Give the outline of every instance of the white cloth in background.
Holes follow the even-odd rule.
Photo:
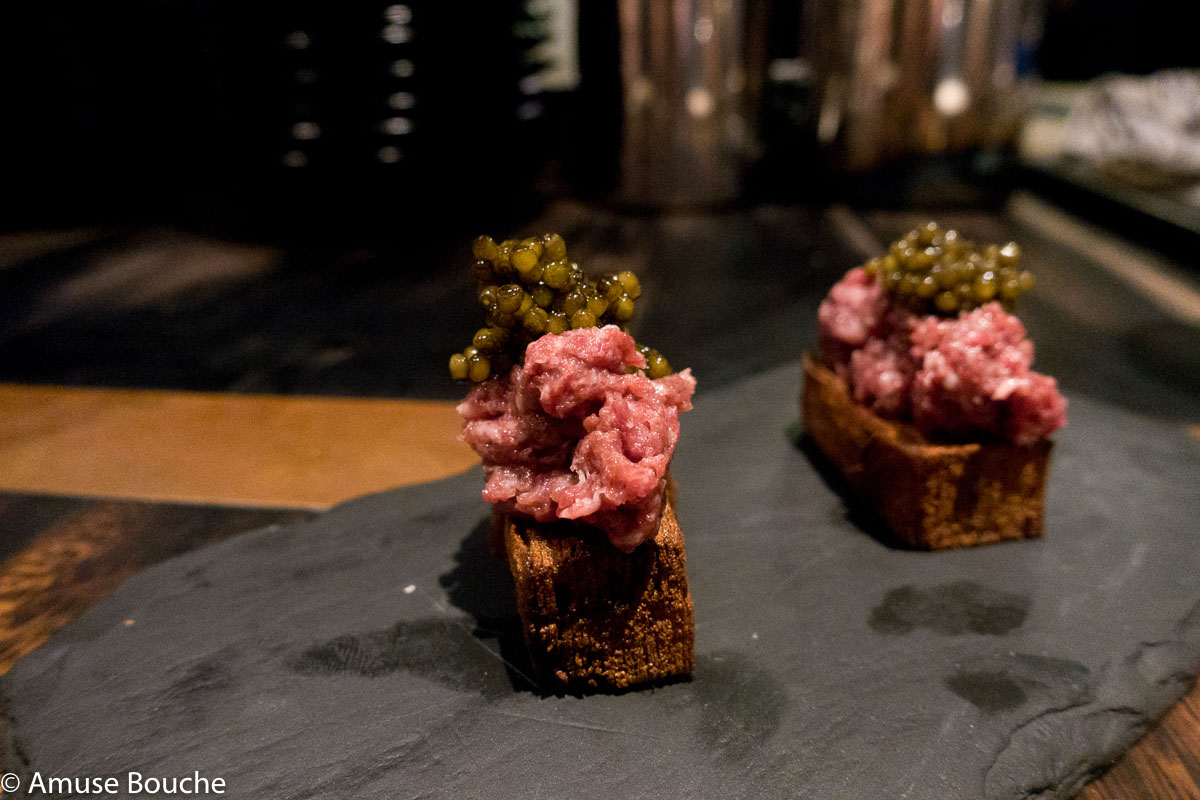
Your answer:
[[[1140,183],[1186,183],[1200,179],[1200,70],[1171,70],[1145,77],[1113,76],[1100,79],[1087,89],[1074,105],[1069,118],[1064,149],[1067,154],[1081,158],[1106,171],[1118,170],[1128,177],[1142,171],[1137,177]]]

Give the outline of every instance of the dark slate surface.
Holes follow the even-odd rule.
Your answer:
[[[1091,773],[1127,746],[1187,687],[1200,666],[1200,550],[1200,446],[1179,427],[1150,422],[1081,397],[1072,398],[1071,426],[1059,434],[1049,491],[1046,540],[932,554],[890,549],[862,531],[786,431],[795,418],[799,370],[794,364],[701,398],[686,420],[675,467],[697,616],[697,667],[693,681],[615,696],[561,697],[539,695],[525,679],[506,571],[486,556],[479,474],[360,499],[303,524],[254,532],[170,561],[136,576],[2,678],[11,723],[6,769],[81,776],[143,774],[223,776],[235,797],[405,796],[995,798],[1068,797]]]

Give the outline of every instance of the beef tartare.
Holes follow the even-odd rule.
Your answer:
[[[473,272],[486,319],[466,349],[450,357],[450,376],[474,384],[458,409],[463,421],[461,438],[481,456],[486,479],[482,495],[493,507],[492,531],[507,556],[528,651],[540,677],[558,687],[606,689],[669,679],[690,673],[694,662],[693,607],[687,583],[684,541],[673,510],[675,493],[669,470],[680,432],[679,415],[690,408],[695,382],[688,369],[674,374],[662,354],[637,342],[626,329],[641,293],[641,282],[629,271],[591,279],[568,257],[562,237],[549,234],[520,241],[475,240]]]
[[[995,301],[949,318],[919,314],[893,304],[882,286],[861,267],[851,270],[831,291],[819,310],[821,357],[851,387],[855,400],[884,417],[910,420],[930,439],[968,440],[983,437],[1004,439],[1017,444],[1032,444],[1066,424],[1066,401],[1058,391],[1055,379],[1032,371],[1033,347],[1020,320]]]
[[[679,434],[679,413],[690,409],[695,382],[688,370],[653,380],[638,370],[646,364],[632,337],[611,325],[545,335],[528,345],[523,365],[514,365],[507,374],[477,385],[458,409],[464,421],[462,438],[482,456],[487,479],[482,498],[510,512],[525,514],[539,522],[575,520],[601,528],[615,547],[627,553],[653,536],[660,518],[667,472]]]
[[[1034,348],[1014,310],[1018,297],[1033,286],[1032,274],[1019,268],[1020,250],[1015,244],[981,247],[931,223],[892,244],[888,254],[849,271],[830,291],[819,310],[819,358],[806,358],[803,406],[808,436],[842,474],[854,497],[883,519],[892,534],[906,544],[930,549],[1041,535],[1042,505],[1051,433],[1066,424],[1066,402],[1052,377],[1032,371]]]

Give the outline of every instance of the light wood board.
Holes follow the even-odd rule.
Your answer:
[[[0,490],[264,507],[323,508],[366,493],[445,477],[470,467],[478,458],[458,439],[459,421],[452,402],[300,397],[28,386],[0,384]]]

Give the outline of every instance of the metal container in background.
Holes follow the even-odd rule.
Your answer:
[[[619,0],[620,61],[623,99],[623,122],[617,200],[630,205],[657,207],[723,205],[740,197],[745,168],[757,153],[755,122],[763,65],[765,16],[756,0]]]
[[[816,136],[838,169],[859,173],[900,157],[994,146],[1012,142],[1029,99],[1027,77],[1043,23],[1044,0],[812,0],[804,10],[802,39],[815,71],[817,102]]]

